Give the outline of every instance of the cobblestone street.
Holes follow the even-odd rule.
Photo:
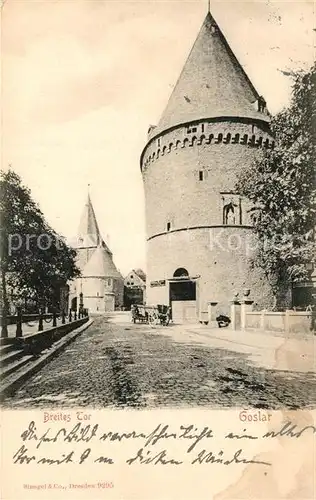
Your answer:
[[[250,355],[251,348],[242,337],[238,345],[233,338],[241,332],[230,332],[224,329],[212,330],[175,326],[153,328],[147,325],[129,323],[127,314],[111,318],[97,317],[92,325],[60,354],[35,375],[12,397],[3,401],[3,407],[12,409],[29,408],[54,408],[86,406],[97,408],[131,407],[135,409],[165,407],[197,407],[224,408],[235,407],[273,409],[287,408],[291,409],[316,407],[316,383],[313,359],[313,337],[300,339],[305,353],[300,355],[304,363],[301,369],[280,368],[272,369],[257,359],[258,355]],[[265,346],[260,346],[261,351],[266,357]],[[277,338],[273,341],[283,343],[284,339]],[[292,356],[286,353],[287,360]]]

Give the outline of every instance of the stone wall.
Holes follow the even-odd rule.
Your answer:
[[[161,154],[153,160],[148,163],[148,158],[152,157],[151,150],[157,148],[158,139],[150,143],[143,156],[143,173],[145,192],[147,238],[166,231],[168,222],[171,229],[223,223],[222,208],[222,193],[234,190],[237,176],[246,166],[252,163],[258,151],[258,147],[240,143],[224,143],[224,141],[217,143],[216,139],[210,143],[204,140],[199,144],[200,140],[193,140],[192,134],[188,135],[184,126],[165,135],[162,139],[168,143],[177,144],[176,134],[181,144],[169,153]],[[234,131],[241,136],[250,134],[253,126],[245,123],[237,123],[222,122],[218,124],[212,124],[215,138],[220,134],[230,133],[233,137]],[[243,224],[249,224],[249,217],[247,213],[248,206],[246,203],[243,207]],[[203,172],[203,181],[199,180],[200,172]],[[262,131],[263,137],[268,137],[266,133]]]
[[[289,334],[304,333],[309,333],[316,332],[316,314],[309,312],[300,312],[292,310],[287,310],[284,312],[260,311],[256,312],[252,311],[246,313],[246,329],[251,330],[251,329],[277,332],[281,332]]]
[[[196,277],[197,287],[198,310],[202,312],[207,310],[207,302],[211,300],[218,302],[218,313],[229,314],[230,308],[230,301],[236,291],[241,295],[244,288],[250,288],[256,308],[271,308],[273,303],[270,287],[266,283],[263,273],[258,269],[251,269],[251,249],[254,245],[252,241],[253,235],[247,228],[237,227],[215,227],[211,228],[200,228],[164,234],[148,241],[147,294],[147,304],[169,304],[169,288],[168,279],[172,278],[176,269],[182,267],[186,269],[191,277]],[[151,282],[166,281],[165,286],[151,286]]]

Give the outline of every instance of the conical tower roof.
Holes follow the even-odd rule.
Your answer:
[[[77,248],[93,248],[98,246],[102,244],[111,255],[111,253],[109,249],[104,242],[101,235],[96,218],[93,206],[91,200],[89,193],[81,216],[77,237]]]
[[[205,118],[232,117],[241,117],[269,121],[268,112],[258,112],[258,101],[259,95],[232,51],[224,36],[212,15],[208,12],[198,35],[158,125],[154,130],[154,135],[175,125]]]
[[[105,247],[101,245],[102,246],[98,246],[94,252],[84,268],[82,273],[82,277],[113,278],[122,278],[115,265],[112,259],[111,254],[107,251]]]

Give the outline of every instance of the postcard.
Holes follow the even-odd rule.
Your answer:
[[[316,296],[315,214],[316,210],[315,153],[316,76],[314,3],[309,1],[107,0],[2,0],[2,169],[0,174],[1,280],[0,388],[1,398],[1,499],[6,500],[58,500],[65,499],[162,500],[311,499],[315,497],[316,375],[315,366]]]

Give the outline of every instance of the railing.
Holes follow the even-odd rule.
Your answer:
[[[23,329],[26,323],[38,321],[38,332],[43,331],[44,329],[44,322],[48,323],[52,323],[52,327],[57,327],[57,319],[61,319],[61,324],[65,324],[67,321],[71,322],[88,316],[88,309],[80,308],[78,312],[70,309],[68,313],[64,311],[59,312],[55,311],[51,313],[44,313],[41,309],[39,314],[23,314],[22,309],[18,306],[16,315],[11,315],[7,317],[1,316],[1,338],[8,338],[8,325],[16,325],[15,336],[18,338],[23,336]]]

